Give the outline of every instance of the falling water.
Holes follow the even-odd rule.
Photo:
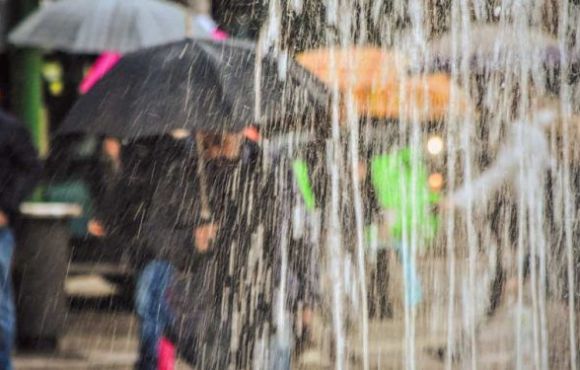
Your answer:
[[[344,280],[341,272],[344,270],[341,244],[342,240],[341,236],[342,230],[340,216],[340,152],[340,141],[339,110],[338,103],[334,103],[331,114],[332,136],[326,145],[329,151],[330,195],[330,199],[327,238],[326,243],[330,268],[330,276],[332,283],[332,299],[333,307],[332,318],[334,333],[335,349],[335,362],[337,370],[341,370],[345,368],[347,359],[345,346],[346,346],[343,300],[344,289],[343,284]],[[332,86],[333,94],[332,99],[338,102],[338,86]],[[332,65],[335,61],[334,55],[331,50],[331,71],[336,68]]]
[[[568,77],[575,70],[577,23],[578,5],[564,1],[507,1],[501,2],[457,0],[441,1],[400,0],[389,2],[377,0],[293,0],[287,3],[266,0],[269,12],[262,35],[267,44],[290,56],[303,51],[323,47],[329,48],[330,93],[329,118],[316,124],[329,126],[324,152],[328,179],[326,203],[322,205],[324,239],[320,264],[321,281],[330,281],[328,306],[319,309],[329,311],[333,346],[331,360],[335,369],[357,368],[368,369],[398,363],[408,369],[427,368],[425,357],[449,369],[456,368],[456,360],[463,369],[488,368],[497,351],[494,368],[547,369],[565,365],[577,369],[576,308],[577,227],[575,223],[577,183],[576,128],[580,108],[573,103],[578,90],[575,80]],[[338,78],[348,66],[340,65],[339,52],[361,46],[375,46],[386,53],[396,52],[406,55],[407,64],[395,72],[403,95],[406,80],[431,74],[429,63],[441,52],[434,41],[448,37],[447,73],[452,82],[447,113],[438,127],[443,139],[444,185],[440,192],[439,236],[426,247],[421,239],[417,214],[400,215],[410,222],[409,233],[403,235],[403,259],[418,267],[424,298],[416,308],[411,305],[406,294],[395,296],[412,288],[404,269],[391,260],[388,267],[393,282],[388,291],[395,311],[392,318],[380,320],[369,316],[369,276],[374,269],[369,265],[365,209],[371,201],[359,177],[363,139],[368,121],[355,100],[357,77],[352,73],[347,91],[340,89]],[[378,124],[398,126],[399,137],[393,146],[374,144],[373,151],[408,146],[416,156],[427,156],[425,142],[432,136],[420,114],[432,108],[401,99],[400,110],[411,112],[409,117]],[[479,37],[482,23],[494,24],[500,37],[487,46]],[[557,116],[540,128],[529,128],[538,124],[543,101],[554,101],[549,107]],[[503,346],[491,346],[489,329],[504,319],[504,326],[494,335],[512,338]],[[559,317],[553,317],[558,310],[566,311],[567,338],[551,329]],[[403,341],[402,349],[386,360],[382,347],[390,342]],[[355,261],[353,281],[345,282],[340,275],[349,259]],[[373,328],[384,324],[402,328],[398,337]],[[497,307],[488,315],[493,293],[499,286],[503,292]],[[458,189],[467,194],[464,204],[453,204],[449,201]],[[559,68],[554,68],[547,56],[555,46],[559,51]],[[427,333],[434,333],[435,349],[419,344]],[[512,144],[523,153],[511,152],[512,158],[501,159],[502,150]],[[409,188],[411,209],[418,204],[414,180]],[[349,304],[350,283],[355,285],[359,305]],[[526,151],[538,132],[547,150],[536,146]],[[500,174],[485,175],[497,162],[500,166]],[[512,353],[509,362],[498,365],[506,352]],[[466,97],[470,101],[467,108],[459,102]],[[411,178],[419,176],[414,164]],[[552,49],[546,53],[543,39]],[[487,182],[477,185],[482,174]],[[443,295],[444,299],[433,300],[434,295]],[[541,158],[545,150],[550,158]]]
[[[266,12],[257,41],[253,94],[255,122],[269,121],[261,129],[263,182],[269,186],[262,196],[275,199],[265,211],[235,177],[225,188],[242,199],[241,208],[262,221],[245,256],[237,240],[229,255],[228,281],[221,309],[222,325],[230,324],[230,368],[282,370],[276,366],[294,349],[293,368],[350,370],[401,369],[515,369],[519,370],[578,369],[580,275],[580,1],[561,0],[255,0]],[[277,97],[284,103],[278,112],[267,111],[268,91],[261,85],[270,72],[287,88]],[[323,87],[328,101],[312,103],[307,93],[292,95],[294,83]],[[321,50],[328,57],[313,66],[296,67],[302,55]],[[304,161],[311,184],[299,184],[293,161]],[[188,166],[185,160],[177,169],[180,184],[170,184],[181,192]],[[304,81],[294,81],[293,68],[305,73]],[[360,50],[371,51],[368,61],[356,59]],[[312,322],[301,312],[304,307],[314,310]],[[155,178],[166,163],[153,163]],[[201,176],[211,193],[212,176]],[[194,109],[190,94],[185,100],[188,111]],[[263,63],[272,59],[276,69]],[[177,209],[187,207],[176,199]],[[301,331],[308,326],[311,337]]]
[[[359,178],[359,168],[358,155],[359,151],[358,140],[359,136],[358,123],[358,119],[354,110],[352,96],[347,104],[348,108],[348,119],[351,131],[349,143],[350,151],[350,157],[352,169],[352,188],[353,192],[352,197],[354,203],[356,226],[356,255],[359,284],[359,288],[362,302],[361,307],[362,339],[363,353],[363,369],[369,370],[368,351],[368,309],[366,281],[364,234],[364,224],[363,209]]]

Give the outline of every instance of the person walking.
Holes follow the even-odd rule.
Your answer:
[[[431,212],[431,208],[438,202],[438,195],[430,190],[428,186],[427,168],[419,153],[413,153],[410,147],[403,147],[387,153],[381,153],[372,157],[370,163],[370,172],[371,182],[379,209],[378,221],[379,239],[384,243],[391,243],[399,256],[403,268],[404,294],[405,307],[414,308],[422,301],[422,288],[411,246],[414,239],[418,249],[424,248],[428,241],[434,237],[437,227],[437,216]],[[388,289],[388,273],[379,284],[379,290],[383,311],[380,316],[384,318],[390,316],[388,300],[386,296]],[[388,255],[385,251],[380,254],[383,260],[377,260],[377,270],[386,270],[388,263]]]
[[[270,168],[266,171],[271,179],[275,179],[269,187],[272,197],[268,202],[266,219],[270,220],[265,226],[268,237],[266,250],[269,254],[265,259],[271,265],[272,277],[275,287],[266,310],[272,318],[268,325],[272,330],[270,341],[270,356],[273,361],[269,363],[272,369],[281,370],[290,369],[292,355],[298,355],[309,350],[313,343],[312,323],[314,312],[320,304],[320,274],[319,267],[321,256],[320,247],[322,236],[323,215],[322,208],[325,203],[325,188],[328,177],[324,169],[323,143],[314,136],[300,139],[301,144],[297,150],[284,148],[286,139],[282,138],[280,147],[273,149],[269,156]]]
[[[199,318],[219,315],[221,304],[227,305],[226,287],[235,273],[228,269],[232,242],[238,242],[234,260],[243,262],[253,223],[247,216],[249,209],[243,208],[241,204],[249,198],[250,177],[255,173],[259,151],[256,143],[245,138],[244,131],[228,133],[197,132],[194,136],[185,131],[177,130],[168,135],[141,139],[124,145],[121,154],[123,171],[112,197],[117,199],[116,206],[100,221],[105,234],[118,234],[132,250],[133,262],[139,273],[136,286],[135,308],[140,324],[139,357],[135,367],[139,370],[158,369],[173,361],[162,356],[174,352],[173,343],[177,343],[177,351],[190,363],[198,363],[200,346],[216,346],[216,354],[202,367],[219,369],[229,358],[229,345],[225,346],[225,337],[210,338],[200,328],[208,322]],[[185,322],[188,326],[185,332],[175,329]],[[201,316],[192,318],[190,312],[199,312]],[[229,334],[225,331],[220,331],[225,336]]]
[[[519,199],[529,199],[520,195],[532,191],[534,201],[545,196],[543,189],[547,181],[549,171],[556,167],[556,160],[550,151],[548,132],[557,120],[557,113],[550,109],[542,109],[532,113],[532,123],[523,120],[512,122],[505,143],[500,147],[495,161],[478,176],[457,189],[444,200],[444,208],[454,207],[460,210],[465,209],[470,205],[474,207],[480,207],[487,202],[503,188],[505,193],[505,185],[512,185],[512,190],[503,196],[507,199],[498,200],[493,211],[491,219],[491,228],[497,243],[496,270],[491,289],[490,305],[488,311],[489,316],[494,314],[501,302],[505,285],[517,285],[516,266],[504,266],[504,260],[510,260],[505,256],[513,253],[516,248],[518,232],[526,232],[518,229],[517,220],[524,215],[518,215],[519,205]],[[526,212],[538,212],[543,215],[544,210],[539,211],[534,203],[527,201],[522,205]],[[508,225],[508,240],[504,240],[504,222]],[[513,246],[511,252],[503,247],[504,243]],[[507,219],[501,218],[501,213],[507,211]],[[525,259],[533,257],[529,255]]]
[[[13,117],[4,112],[0,111],[0,368],[6,370],[12,370],[11,353],[13,347],[15,332],[15,309],[12,294],[11,265],[15,244],[13,226],[18,216],[20,203],[33,189],[40,177],[42,168],[37,156],[37,152],[25,127]]]
[[[168,261],[157,259],[151,248],[147,246],[148,241],[143,234],[143,224],[149,215],[153,196],[164,177],[161,171],[173,161],[180,157],[183,161],[184,143],[180,135],[162,135],[155,137],[149,137],[131,141],[114,148],[103,147],[109,159],[115,159],[109,163],[109,169],[114,171],[114,177],[105,190],[102,186],[99,201],[101,207],[89,224],[89,232],[95,236],[113,239],[125,248],[132,266],[137,273],[134,302],[135,310],[140,323],[139,334],[139,354],[135,366],[135,370],[152,370],[172,368],[175,360],[173,344],[164,338],[164,332],[170,324],[170,313],[166,299],[167,292],[172,280],[174,268]]]
[[[145,222],[145,237],[155,259],[144,271],[152,268],[170,280],[170,292],[163,294],[160,304],[169,315],[163,318],[168,326],[164,332],[176,343],[177,351],[188,363],[204,369],[224,369],[235,360],[230,352],[230,346],[234,296],[241,282],[242,271],[250,245],[250,238],[257,225],[259,211],[253,207],[253,199],[258,199],[257,187],[261,183],[254,178],[259,172],[259,149],[256,143],[247,139],[243,131],[237,132],[216,133],[200,131],[183,139],[184,151],[164,167],[163,178],[152,198],[150,212]]]

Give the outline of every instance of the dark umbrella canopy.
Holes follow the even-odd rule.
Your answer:
[[[0,0],[0,52],[3,52],[6,48],[6,33],[10,15],[9,8],[8,0]]]
[[[256,109],[257,105],[264,117],[278,116],[298,105],[304,106],[310,102],[321,104],[326,103],[326,91],[322,84],[300,67],[289,61],[284,74],[277,61],[269,57],[263,58],[260,68],[259,104],[256,104],[256,51],[253,44],[234,40],[219,42],[204,40],[184,40],[179,42],[140,51],[127,55],[87,94],[77,102],[60,128],[59,134],[78,133],[91,133],[126,138],[149,136],[170,132],[177,129],[218,131],[225,130],[235,131],[251,123],[256,123]]]

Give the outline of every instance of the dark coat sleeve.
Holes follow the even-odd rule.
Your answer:
[[[19,205],[33,190],[42,175],[42,166],[38,158],[37,152],[25,127],[19,124],[9,123],[9,128],[5,130],[6,136],[3,144],[7,146],[4,151],[8,153],[7,168],[7,174],[1,174],[8,177],[0,195],[0,209],[11,215],[17,214]]]

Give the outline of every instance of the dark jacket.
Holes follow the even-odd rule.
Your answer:
[[[6,113],[0,111],[0,210],[6,213],[11,218],[17,215],[20,203],[31,193],[42,174],[42,167],[38,159],[37,152],[25,127],[14,118]]]
[[[239,161],[229,163],[210,161],[204,163],[211,220],[218,227],[217,236],[209,253],[201,254],[195,248],[194,229],[208,222],[201,217],[201,203],[197,151],[192,140],[170,140],[156,145],[157,159],[147,172],[152,186],[142,193],[143,198],[148,200],[141,205],[144,211],[140,234],[145,249],[150,256],[169,261],[180,270],[171,289],[170,303],[175,316],[175,326],[167,333],[179,343],[180,354],[191,363],[202,359],[198,357],[202,348],[213,353],[205,359],[215,364],[205,364],[203,368],[222,369],[227,367],[230,332],[228,322],[232,316],[236,297],[247,276],[244,272],[251,243],[251,237],[257,226],[261,215],[260,200],[264,182],[261,177],[260,150],[256,144],[248,141],[243,145]]]
[[[138,269],[156,257],[153,249],[149,247],[148,239],[144,233],[144,224],[148,221],[153,195],[157,190],[163,177],[161,173],[166,164],[179,155],[180,146],[168,137],[156,137],[142,139],[124,144],[121,153],[121,167],[119,172],[109,188],[105,191],[101,188],[96,215],[105,227],[108,236],[114,239],[127,248],[133,265]]]
[[[123,238],[137,249],[137,263],[142,264],[153,258],[167,260],[183,271],[192,270],[209,258],[226,258],[229,247],[215,247],[220,252],[201,255],[195,250],[194,229],[204,223],[200,216],[201,209],[197,171],[197,154],[193,140],[175,140],[168,137],[142,140],[123,147],[122,159],[122,174],[111,207],[112,211],[106,222],[109,229]],[[238,164],[229,168],[212,162],[206,163],[207,187],[213,222],[220,226],[215,246],[229,245],[232,240],[237,240],[256,224],[257,216],[252,216],[241,203],[250,199],[254,189],[247,189],[257,183],[250,178],[260,171],[253,171],[258,164],[259,152],[254,144],[247,143],[242,150],[242,156]]]
[[[210,161],[205,164],[205,172],[207,179],[207,192],[211,214],[211,222],[219,227],[212,256],[197,254],[193,233],[195,228],[206,223],[201,216],[201,192],[197,168],[198,164],[195,147],[192,143],[183,142],[180,154],[168,154],[169,159],[160,170],[156,188],[151,194],[149,212],[144,223],[143,235],[157,256],[170,261],[181,269],[200,268],[195,266],[211,257],[226,258],[229,248],[229,244],[241,237],[242,231],[250,232],[255,222],[249,219],[249,212],[244,203],[250,200],[255,189],[251,189],[252,176],[259,172],[253,170],[257,163],[257,158],[251,157],[249,144],[243,148],[240,162],[228,164]]]
[[[122,177],[122,170],[121,166],[108,157],[100,149],[94,157],[88,175],[85,177],[90,189],[92,200],[92,218],[93,218],[105,223],[110,216],[110,210],[119,208],[116,205],[123,194],[118,194],[119,188],[119,182]]]

